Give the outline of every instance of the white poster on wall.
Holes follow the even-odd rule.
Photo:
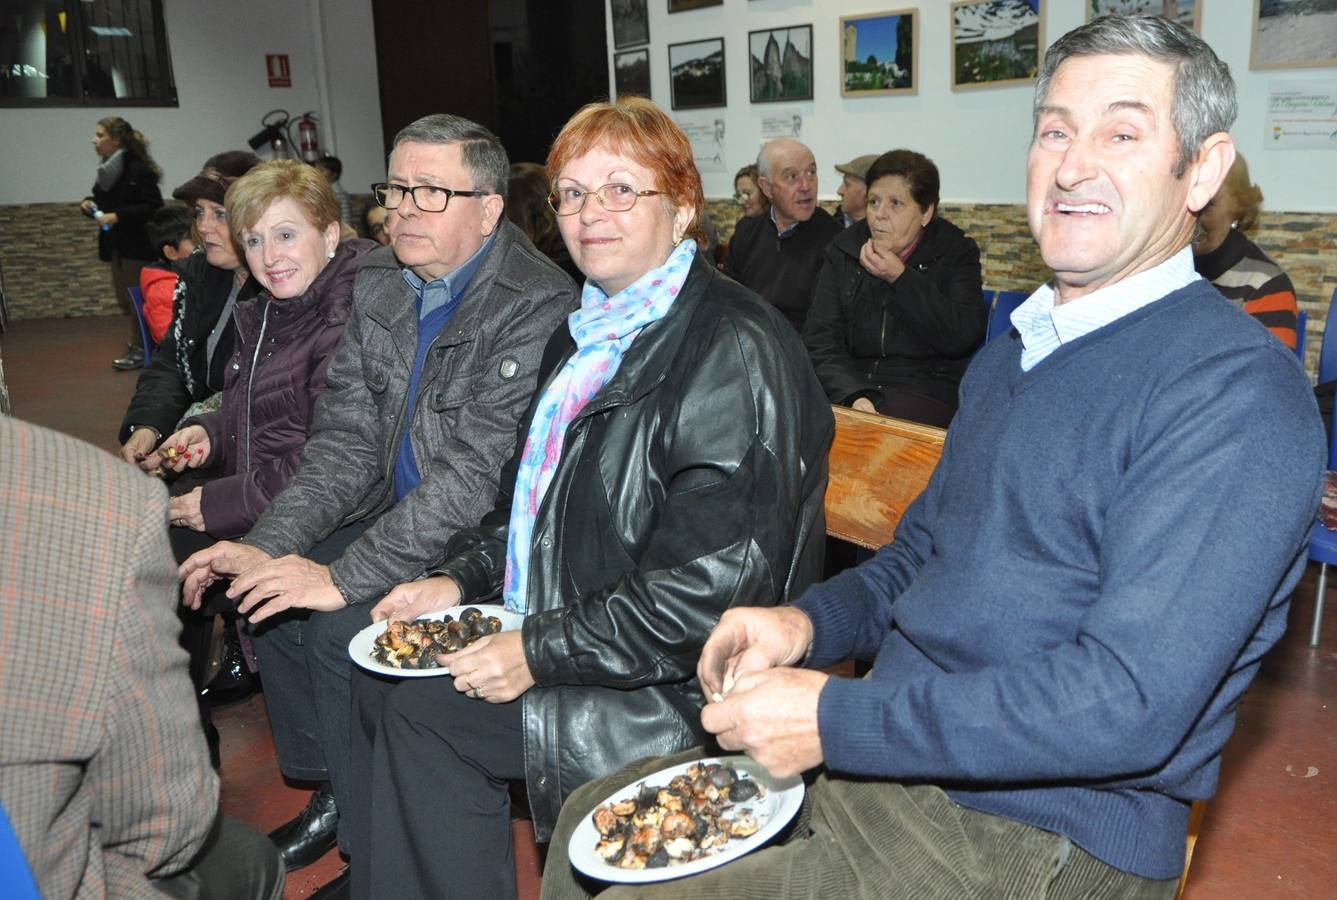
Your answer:
[[[793,138],[799,140],[803,140],[803,117],[801,113],[793,112],[778,112],[762,116],[762,143],[777,138]]]
[[[1337,80],[1306,80],[1269,83],[1265,141],[1268,149],[1337,149]]]
[[[695,163],[700,173],[728,171],[725,161],[725,119],[721,117],[704,117],[677,118],[676,122],[687,136],[691,144]]]

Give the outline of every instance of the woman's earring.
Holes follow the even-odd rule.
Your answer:
[[[327,258],[332,260],[335,256],[336,255],[335,251],[329,251],[327,254]]]

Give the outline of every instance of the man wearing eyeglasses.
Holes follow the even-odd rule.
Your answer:
[[[842,230],[839,222],[817,205],[817,169],[813,153],[800,141],[779,137],[764,144],[757,158],[758,187],[771,201],[770,215],[745,217],[738,222],[723,267],[726,274],[760,294],[780,310],[801,334],[825,246]]]
[[[333,846],[338,818],[336,797],[351,789],[348,783],[349,677],[348,641],[369,622],[370,604],[395,585],[417,579],[439,562],[444,545],[459,528],[475,524],[493,506],[500,468],[512,449],[518,422],[534,391],[542,346],[577,302],[575,284],[502,215],[510,164],[498,139],[479,125],[454,116],[432,114],[399,131],[390,156],[387,181],[371,186],[376,202],[386,209],[391,246],[371,253],[358,274],[353,313],[330,364],[300,468],[241,543],[224,542],[190,557],[182,567],[185,603],[196,604],[203,588],[217,578],[235,576],[228,592],[251,622],[281,769],[288,778],[320,784],[304,813],[272,834],[290,870],[311,863]]]

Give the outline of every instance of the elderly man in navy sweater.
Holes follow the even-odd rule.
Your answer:
[[[1285,625],[1289,593],[1303,570],[1324,457],[1322,432],[1307,381],[1290,351],[1195,275],[1189,246],[1198,213],[1214,195],[1234,157],[1235,90],[1228,69],[1197,36],[1165,19],[1107,17],[1075,29],[1050,48],[1037,87],[1027,189],[1030,225],[1054,277],[1012,315],[1013,331],[982,349],[961,384],[961,405],[931,484],[905,514],[892,542],[867,562],[811,589],[792,606],[727,611],[704,649],[698,672],[706,695],[724,695],[703,710],[703,722],[725,749],[743,750],[778,776],[815,770],[810,812],[786,842],[663,888],[664,897],[1172,897],[1182,864],[1190,803],[1212,796],[1236,704]],[[609,792],[672,761],[658,760],[580,791],[568,801],[553,844]],[[574,896],[585,890],[554,846],[544,881],[544,896]],[[877,654],[865,679],[834,678],[818,670],[846,658]]]

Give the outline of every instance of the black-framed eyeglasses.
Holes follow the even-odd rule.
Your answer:
[[[654,190],[638,190],[630,185],[619,183],[609,183],[591,191],[576,187],[564,187],[553,190],[548,196],[548,203],[558,216],[567,216],[577,214],[582,210],[588,197],[595,196],[604,209],[613,212],[629,211],[640,197],[660,195],[666,192]]]
[[[376,183],[371,185],[373,197],[378,204],[387,209],[397,209],[403,202],[405,196],[410,196],[417,209],[422,212],[442,212],[446,210],[450,200],[455,197],[478,197],[485,196],[490,192],[478,190],[457,190],[430,185],[409,186],[395,183]]]

